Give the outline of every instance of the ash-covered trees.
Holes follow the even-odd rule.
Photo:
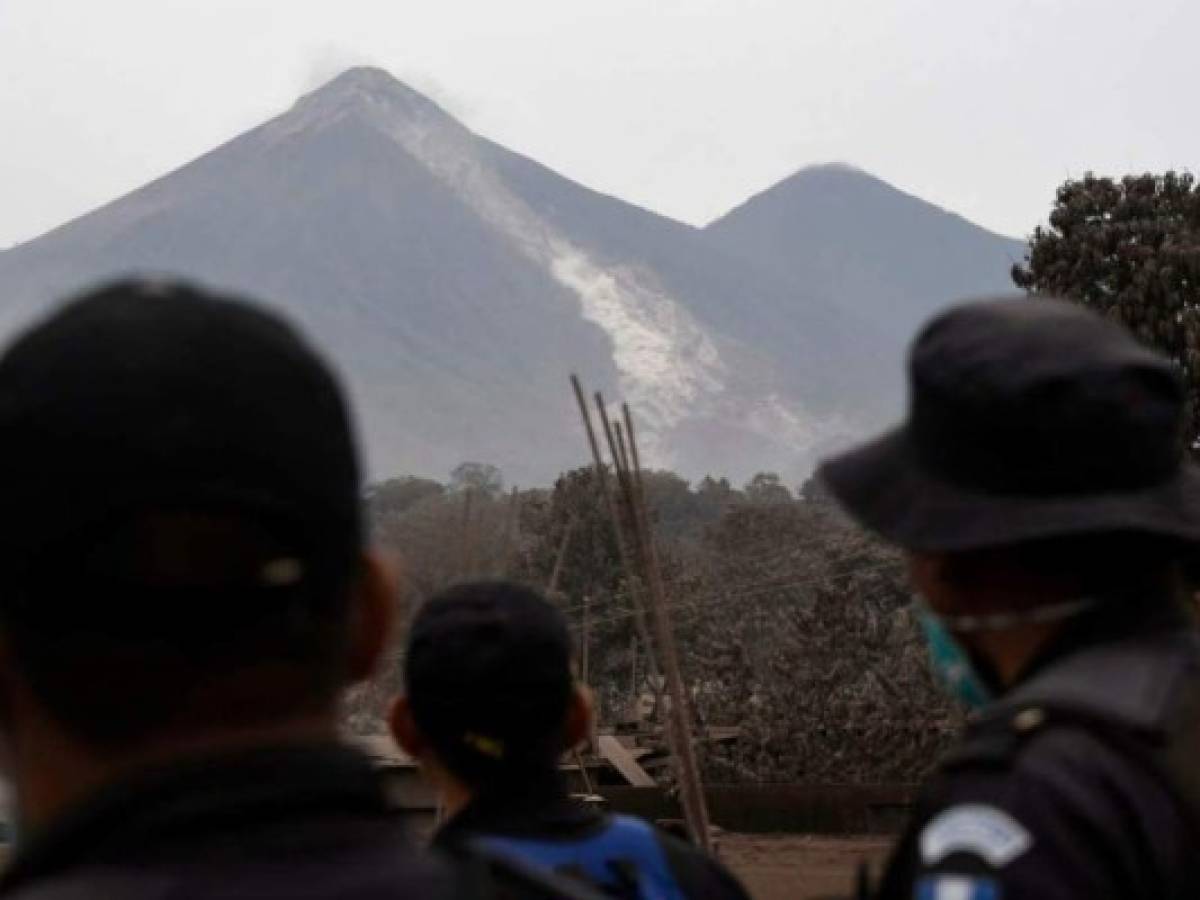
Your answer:
[[[712,780],[802,782],[889,782],[918,780],[946,747],[961,723],[961,714],[935,684],[926,665],[926,651],[913,623],[903,556],[855,526],[813,489],[803,501],[738,504],[707,531],[692,578],[673,585],[684,612],[679,617],[680,641],[702,720],[741,726],[737,743],[710,748],[706,768]]]

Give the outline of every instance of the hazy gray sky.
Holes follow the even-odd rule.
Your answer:
[[[1070,174],[1193,167],[1200,129],[1193,98],[1199,69],[1200,4],[1194,0],[580,0],[337,0],[0,0],[0,247],[23,241],[164,173],[290,105],[296,96],[353,64],[380,65],[434,98],[476,130],[591,187],[700,225],[805,164],[845,160],[995,230],[1021,236],[1044,216],[1056,184]]]

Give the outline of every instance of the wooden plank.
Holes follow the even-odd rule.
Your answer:
[[[599,735],[598,742],[600,755],[614,767],[633,787],[654,787],[658,784],[641,766],[629,751],[613,735]]]

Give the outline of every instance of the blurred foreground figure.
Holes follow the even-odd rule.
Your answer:
[[[1200,877],[1200,645],[1188,612],[1180,562],[1200,535],[1200,474],[1182,460],[1183,390],[1176,369],[1110,322],[1061,301],[1023,299],[974,303],[942,315],[924,329],[912,348],[910,417],[900,429],[824,465],[820,475],[846,508],[863,523],[908,551],[920,618],[935,667],[949,688],[976,713],[960,745],[945,758],[919,798],[911,825],[895,851],[881,891],[884,898],[997,900],[1008,898],[1178,898],[1195,896]]]
[[[571,798],[557,766],[561,755],[584,740],[591,728],[592,708],[588,691],[572,681],[570,635],[562,614],[534,592],[513,584],[499,582],[462,585],[431,599],[418,613],[410,634],[405,663],[405,696],[397,699],[392,712],[393,731],[402,747],[419,761],[440,790],[449,819],[436,836],[435,844],[457,855],[479,849],[578,880],[610,896],[639,900],[686,900],[692,898],[743,900],[747,896],[730,874],[703,853],[635,818],[602,814]]]
[[[16,855],[0,881],[0,896],[27,898],[293,897],[311,898],[476,897],[484,872],[407,853],[368,761],[336,743],[336,701],[343,686],[371,672],[388,630],[393,587],[381,566],[362,548],[359,469],[340,388],[319,358],[287,325],[255,308],[179,285],[127,281],[80,299],[20,338],[0,360],[0,733],[4,767],[18,798]]]

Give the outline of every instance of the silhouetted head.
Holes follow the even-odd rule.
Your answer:
[[[305,340],[283,320],[252,305],[181,283],[125,280],[83,295],[22,335],[0,359],[0,636],[0,683],[10,730],[21,731],[29,714],[42,715],[69,739],[101,755],[118,756],[155,741],[183,740],[308,716],[332,718],[340,687],[370,670],[382,639],[373,634],[386,614],[385,581],[363,553],[358,462],[347,407],[333,374]]]
[[[434,597],[419,610],[410,630],[404,666],[405,695],[393,711],[393,729],[401,744],[418,759],[434,754],[438,762],[473,790],[506,783],[518,784],[553,773],[561,754],[586,736],[592,710],[587,692],[575,685],[571,669],[571,643],[564,615],[534,591],[506,581],[458,585]]]
[[[1140,343],[1118,324],[1072,303],[1050,298],[1014,298],[966,303],[937,316],[917,334],[909,358],[910,403],[907,419],[897,428],[824,464],[819,472],[824,484],[856,519],[908,552],[912,580],[938,623],[996,671],[1004,686],[1018,678],[1032,658],[1089,611],[1130,619],[1175,615],[1180,610],[1181,562],[1200,539],[1200,471],[1185,458],[1186,393],[1176,365]]]

